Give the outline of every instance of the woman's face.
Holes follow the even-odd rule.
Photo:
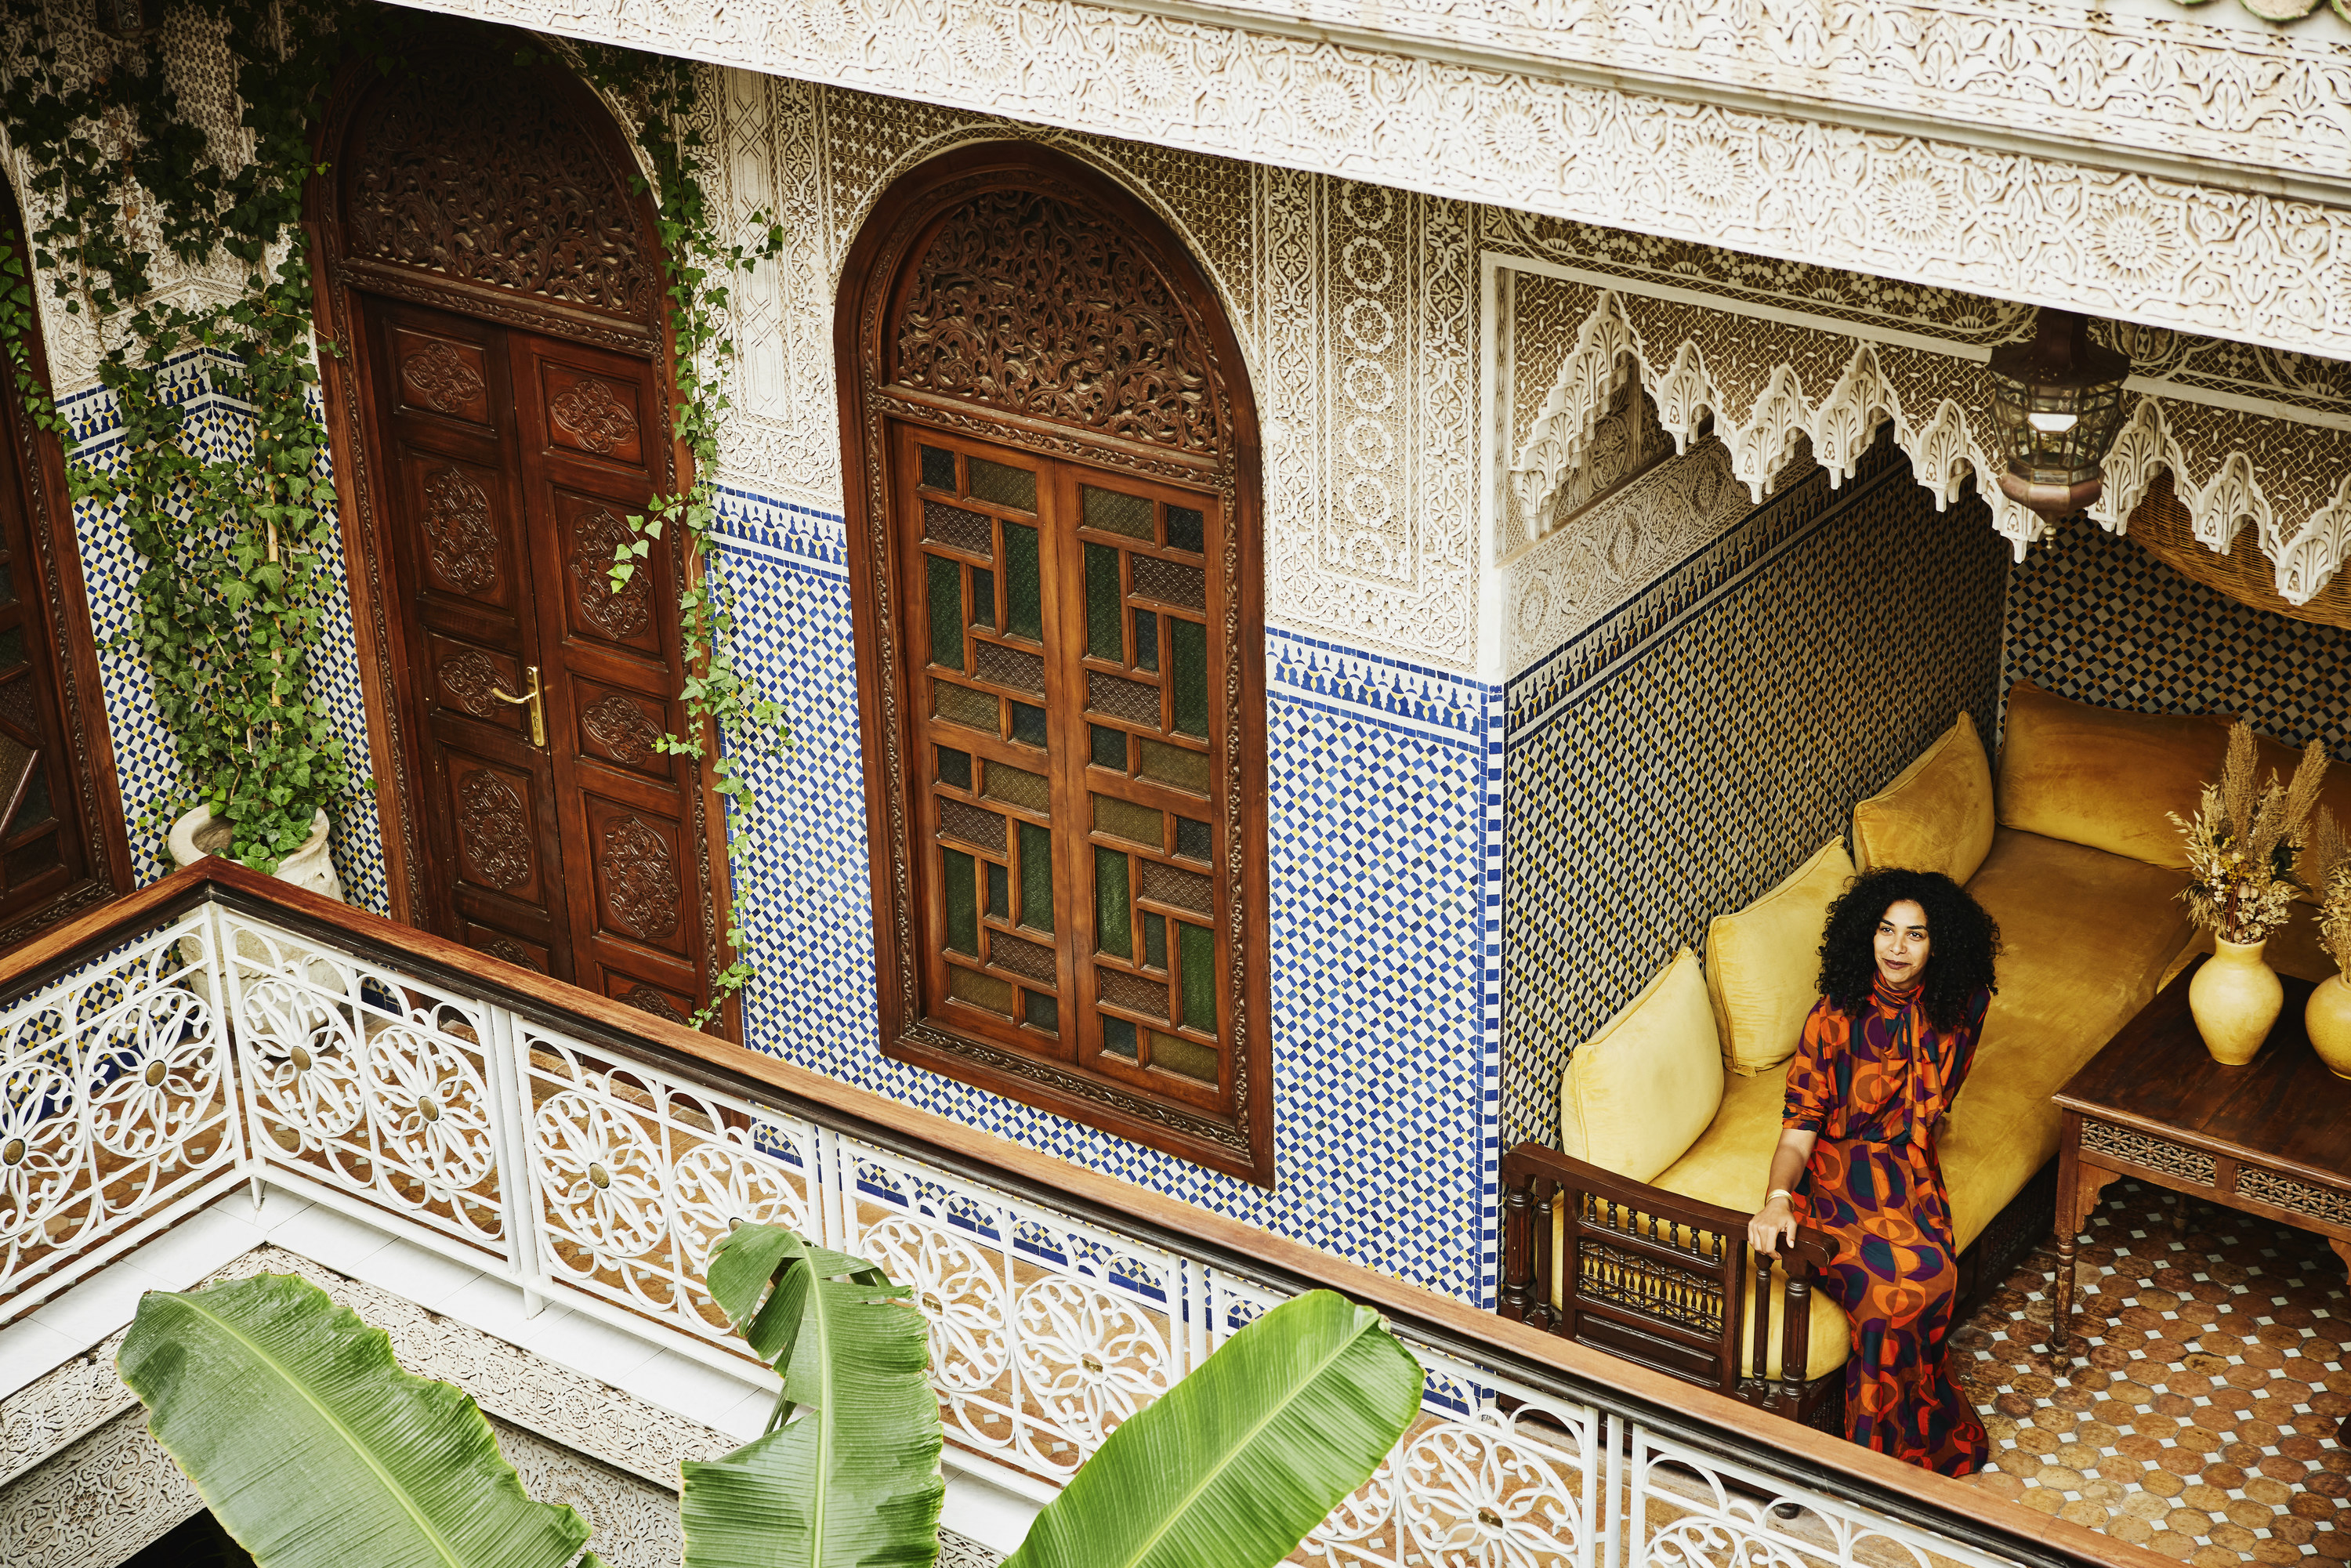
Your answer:
[[[1893,903],[1883,915],[1875,933],[1874,948],[1878,973],[1891,988],[1903,988],[1914,984],[1922,973],[1929,954],[1929,937],[1926,912],[1916,901],[1903,900]]]

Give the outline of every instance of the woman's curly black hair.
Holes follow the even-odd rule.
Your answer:
[[[1929,948],[1923,977],[1925,1011],[1937,1029],[1949,1029],[1961,1022],[1970,998],[1978,988],[1995,989],[1995,964],[2001,946],[1997,924],[1963,888],[1940,873],[1888,868],[1858,875],[1830,907],[1820,948],[1819,991],[1850,1017],[1859,1017],[1870,1001],[1876,972],[1873,936],[1886,910],[1896,902],[1914,901],[1926,912]]]

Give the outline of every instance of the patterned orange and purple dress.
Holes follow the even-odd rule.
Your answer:
[[[1792,1204],[1798,1218],[1830,1233],[1839,1251],[1817,1286],[1847,1312],[1853,1336],[1845,1388],[1846,1434],[1854,1442],[1945,1474],[1961,1477],[1981,1469],[1988,1458],[1988,1436],[1971,1404],[1949,1374],[1946,1348],[1957,1284],[1953,1221],[1934,1142],[1937,1126],[1967,1077],[1991,994],[1979,990],[1956,1029],[1934,1030],[1917,987],[1893,992],[1880,977],[1867,1008],[1855,1019],[1823,997],[1812,1010],[1788,1073],[1782,1125],[1820,1134]]]

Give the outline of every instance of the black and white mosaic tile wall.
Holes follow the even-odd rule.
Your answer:
[[[1815,468],[1507,686],[1503,1144],[1556,1140],[1559,1077],[1575,1043],[1591,1034],[1682,945],[1701,946],[1708,920],[1752,900],[1845,827],[1852,804],[1883,786],[1962,710],[1987,716],[1996,700],[2007,556],[1972,497],[1940,515],[1900,454],[1884,441],[1841,490]]]
[[[2299,747],[2320,736],[2335,757],[2351,761],[2351,630],[2305,622],[2248,606],[2180,575],[2135,543],[2077,521],[2012,570],[2007,604],[2004,684],[2022,679],[2081,701],[2140,710],[2240,714],[2262,730]]]

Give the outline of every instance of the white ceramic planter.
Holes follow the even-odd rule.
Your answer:
[[[316,814],[309,837],[281,862],[276,875],[290,883],[340,902],[348,902],[329,854],[330,823],[323,808]],[[185,867],[211,853],[226,852],[229,847],[227,823],[215,821],[207,807],[199,807],[176,821],[166,843],[175,866]]]
[[[325,810],[319,810],[309,835],[280,865],[275,876],[294,885],[340,902],[348,902],[329,852],[330,822]],[[214,852],[225,852],[229,847],[227,823],[215,821],[207,807],[200,807],[178,819],[168,836],[167,849],[176,867],[185,867]],[[181,943],[181,957],[193,967],[186,977],[191,988],[209,1004],[213,995],[200,945],[192,938]],[[348,988],[334,965],[315,958],[304,967],[310,983],[338,997]],[[247,936],[239,938],[239,953],[266,967],[274,959],[256,938]]]

